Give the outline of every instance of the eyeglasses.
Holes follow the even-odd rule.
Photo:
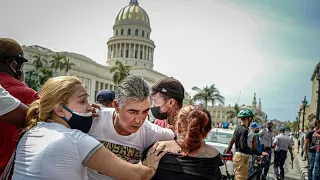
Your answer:
[[[1,59],[16,58],[18,61],[24,63],[22,62],[27,62],[29,61],[25,58],[24,58],[22,54],[18,54],[20,55],[14,55],[0,56],[0,60]]]

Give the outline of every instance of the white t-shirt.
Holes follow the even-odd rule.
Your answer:
[[[119,157],[128,162],[133,163],[137,163],[140,161],[142,152],[151,145],[157,141],[172,140],[174,139],[174,134],[172,130],[160,127],[146,120],[137,132],[132,134],[128,136],[123,136],[118,134],[115,129],[113,123],[112,117],[114,112],[114,108],[102,108],[98,113],[100,118],[95,118],[88,134],[102,142],[102,144]],[[90,180],[100,180],[113,179],[113,178],[103,175],[94,170],[88,169],[88,176]]]
[[[54,123],[38,122],[37,126],[31,129],[23,135],[17,146],[16,158],[14,167],[13,180],[59,180],[65,179],[66,180],[88,180],[87,171],[87,167],[85,166],[90,158],[98,149],[102,147],[102,144],[90,136],[78,130],[68,128],[58,123]]]
[[[0,116],[1,116],[10,112],[17,108],[20,104],[20,101],[12,96],[0,85]]]

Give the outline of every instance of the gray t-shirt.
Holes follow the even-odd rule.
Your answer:
[[[16,154],[16,158],[14,167],[13,180],[63,180],[61,179],[70,180],[88,180],[86,163],[90,158],[98,149],[102,147],[101,143],[90,136],[78,130],[68,128],[58,123],[39,122],[38,125],[26,132],[18,143]]]
[[[20,101],[12,96],[0,85],[0,116],[1,116],[10,112],[17,108],[20,104]]]

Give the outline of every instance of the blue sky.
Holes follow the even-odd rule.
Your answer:
[[[305,95],[310,102],[311,92],[311,83],[310,78],[314,68],[320,59],[319,43],[320,39],[320,1],[316,0],[301,1],[293,0],[235,0],[231,1],[217,0],[139,0],[140,5],[148,12],[152,29],[151,38],[156,44],[154,64],[156,70],[180,80],[188,92],[194,93],[190,90],[194,86],[203,87],[207,85],[215,84],[226,98],[226,105],[233,104],[238,101],[239,92],[241,91],[240,104],[251,104],[254,92],[262,101],[263,110],[267,113],[269,118],[276,118],[282,120],[292,120],[296,117],[299,105]],[[0,32],[1,36],[10,37],[26,45],[40,45],[56,51],[67,51],[82,54],[101,64],[105,64],[107,51],[106,42],[112,35],[112,28],[116,16],[120,9],[128,4],[130,0],[97,0],[93,1],[59,0],[45,2],[38,0],[24,1],[12,0],[2,3],[0,14],[1,25]]]

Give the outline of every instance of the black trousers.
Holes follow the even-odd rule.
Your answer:
[[[281,150],[279,151],[275,151],[274,154],[275,152],[274,159],[274,171],[276,176],[279,177],[279,176],[280,175],[280,178],[283,180],[284,178],[284,166],[283,168],[286,159],[287,157],[287,151]],[[279,173],[279,169],[280,170],[280,174]]]
[[[272,154],[270,153],[272,153],[271,148],[265,148],[264,147],[263,152],[267,152],[269,154],[267,163],[266,164],[266,168],[265,166],[263,170],[263,174],[264,180],[266,176],[267,176],[271,162],[271,158]]]

